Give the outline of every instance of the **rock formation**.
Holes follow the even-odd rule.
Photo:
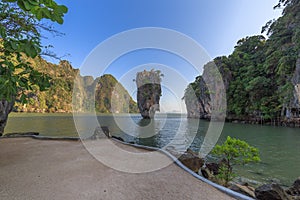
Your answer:
[[[95,104],[96,110],[101,112],[102,113],[135,113],[137,112],[137,108],[136,104],[132,99],[128,92],[112,75],[106,74],[95,80]]]
[[[300,56],[299,54],[296,64],[295,71],[292,78],[292,84],[294,87],[293,95],[291,99],[290,104],[287,109],[294,109],[299,110],[300,108]]]
[[[196,78],[196,84],[192,85],[189,85],[185,92],[185,97],[184,97],[187,110],[188,118],[202,118],[200,119],[210,118],[211,112],[211,100],[210,96],[208,92],[208,89],[202,76],[200,76]]]
[[[282,16],[276,20],[270,21],[262,28],[263,32],[267,33],[267,38],[263,35],[247,36],[238,40],[233,52],[229,55],[215,58],[214,61],[222,77],[224,85],[226,89],[226,101],[228,102],[226,112],[228,121],[237,121],[255,124],[261,123],[262,124],[295,126],[300,127],[300,104],[299,100],[300,96],[300,53],[299,55],[300,39],[299,31],[300,23],[300,1],[287,1],[283,9]],[[204,66],[204,70],[202,75],[196,78],[195,82],[191,83],[187,89],[184,97],[189,117],[193,117],[209,119],[214,112],[219,110],[218,102],[223,100],[218,95],[219,90],[218,86],[213,83],[211,78],[220,76],[210,72],[209,63]],[[195,98],[189,96],[191,92],[194,93]]]
[[[137,113],[137,106],[131,97],[126,89],[111,75],[106,74],[102,76],[95,79],[95,81],[93,77],[89,76],[82,77],[78,76],[75,84],[73,96],[73,100],[74,104],[73,107],[74,111],[78,112],[82,112],[91,111],[94,109],[98,112],[105,113]]]
[[[238,93],[230,94],[230,87],[235,84],[234,81],[235,78],[232,71],[229,70],[224,67],[226,60],[221,57],[218,57],[212,62],[206,64],[202,75],[197,77],[195,81],[189,84],[185,92],[184,98],[187,110],[187,114],[189,118],[210,119],[213,112],[227,108],[223,105],[228,102],[228,106],[229,110],[227,110],[226,116],[229,121],[244,121],[249,123],[258,119],[260,120],[262,112],[258,110],[250,112],[246,115],[240,115],[232,114],[232,107],[231,103],[239,97]],[[300,105],[300,54],[296,63],[294,74],[290,82],[293,89],[291,97],[287,97],[287,103],[281,105],[282,109],[281,114],[281,118],[282,122],[287,122],[286,119],[294,123],[293,119],[297,119],[299,117]],[[242,110],[246,108],[241,107],[238,109]],[[258,88],[257,93],[260,92]],[[224,97],[226,93],[227,97]]]
[[[291,199],[288,195],[278,184],[273,183],[271,184],[266,184],[259,187],[255,189],[255,195],[257,199],[262,200],[289,200]]]
[[[160,102],[161,92],[161,77],[162,75],[159,70],[154,71],[156,70],[153,70],[149,71],[144,70],[143,72],[138,72],[136,76],[136,84],[138,89],[137,94],[137,100],[138,108],[143,118],[153,118],[155,114],[156,111],[160,111],[159,100]]]
[[[287,194],[292,196],[294,197],[298,197],[299,200],[300,198],[300,177],[297,178],[299,179],[296,179],[291,187],[286,190],[286,192]]]
[[[222,112],[226,110],[226,99],[225,95],[229,80],[222,80],[222,76],[229,79],[231,76],[225,73],[221,76],[220,72],[222,72],[222,68],[216,66],[214,62],[210,62],[204,66],[203,75],[196,78],[195,82],[189,84],[185,91],[184,98],[186,106],[188,117],[191,118],[209,119],[213,118],[223,117],[225,113]],[[211,115],[214,113],[214,116]]]
[[[108,113],[115,111],[116,112],[138,112],[137,105],[132,99],[124,87],[111,75],[106,75],[96,78],[89,76],[81,76],[79,69],[75,69],[68,61],[63,60],[56,64],[48,62],[40,57],[34,58],[36,59],[27,58],[34,69],[50,77],[51,79],[51,85],[47,91],[40,91],[39,87],[33,85],[31,90],[24,91],[28,98],[26,103],[19,102],[21,95],[17,96],[15,104],[13,106],[12,111],[19,112],[53,113],[70,113],[73,109],[79,112],[86,111],[90,111],[96,107],[96,111]],[[4,124],[4,117],[1,117],[1,112],[7,112],[7,110],[1,108],[8,103],[0,100],[1,106],[0,104],[0,124]],[[112,110],[111,105],[112,99],[115,99],[117,102]],[[93,100],[95,95],[96,105]],[[124,104],[130,104],[125,106]]]
[[[257,199],[262,200],[299,200],[300,198],[300,176],[299,178],[295,180],[292,186],[286,190],[285,190],[279,185],[275,183],[267,184],[261,186],[255,189],[255,195]]]
[[[187,149],[187,151],[178,158],[180,162],[188,168],[190,169],[196,173],[198,173],[201,168],[204,164],[204,159],[199,157],[199,155],[191,150],[192,149]]]
[[[230,189],[234,191],[245,195],[255,199],[256,198],[255,193],[255,188],[252,187],[247,184],[243,184],[233,183],[229,186],[229,190]]]

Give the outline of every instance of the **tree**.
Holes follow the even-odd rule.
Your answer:
[[[222,162],[219,172],[218,178],[219,178],[225,181],[225,185],[228,185],[228,182],[232,180],[235,176],[235,175],[233,171],[233,166],[240,165],[244,165],[251,162],[258,162],[260,161],[258,149],[254,148],[244,141],[242,141],[238,139],[232,138],[228,136],[226,141],[221,145],[216,145],[213,150],[212,153],[220,158]]]
[[[51,27],[44,24],[41,20],[46,19],[62,24],[64,15],[68,11],[67,7],[63,5],[58,5],[54,0],[4,0],[0,2],[0,87],[0,135],[2,135],[7,121],[8,115],[12,110],[15,101],[17,96],[21,96],[20,101],[25,103],[27,97],[25,91],[27,90],[31,90],[33,85],[37,85],[42,92],[50,86],[49,81],[50,78],[44,74],[34,70],[30,63],[26,61],[26,57],[34,58],[42,53],[41,34],[42,30],[53,32],[54,31]]]

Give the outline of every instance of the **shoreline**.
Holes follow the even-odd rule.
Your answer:
[[[106,199],[151,199],[155,198],[172,199],[189,197],[189,199],[232,199],[228,195],[197,179],[191,178],[189,174],[174,164],[157,171],[144,174],[131,174],[119,172],[112,169],[95,160],[86,150],[80,141],[58,141],[34,140],[30,138],[0,138],[0,145],[1,150],[0,157],[1,174],[0,178],[5,187],[0,190],[0,198],[7,199],[9,196],[15,199],[23,199],[27,197],[30,199],[54,199],[83,199],[81,195],[85,195],[84,199],[95,197]],[[118,144],[124,149],[138,151],[146,151],[137,148],[122,144]],[[78,194],[78,187],[88,192],[84,194]],[[128,183],[132,183],[135,190],[125,187]],[[65,187],[71,189],[71,192],[64,192]],[[88,182],[89,184],[83,186],[82,182]],[[113,180],[106,178],[110,176]],[[120,183],[126,183],[124,186]],[[108,189],[100,190],[104,188]]]
[[[226,123],[239,124],[259,125],[266,126],[282,127],[295,128],[300,128],[300,118],[294,118],[287,120],[263,120],[256,118],[234,118],[226,117],[225,120]],[[9,116],[10,117],[17,117],[25,115],[43,115],[64,116],[74,115],[74,114],[79,116],[82,115],[93,115],[95,114],[100,116],[103,115],[115,115],[119,116],[128,115],[137,115],[141,117],[142,118],[139,113],[117,113],[119,114],[113,113],[94,113],[90,112],[74,113],[71,111],[69,112],[11,112]],[[155,113],[159,116],[160,114],[164,115],[167,114],[174,115],[178,115],[185,116],[182,118],[193,119],[198,119],[206,121],[212,121],[208,118],[207,118],[188,117],[187,113]]]
[[[300,118],[294,118],[287,120],[269,120],[251,119],[235,118],[231,118],[225,117],[225,123],[240,124],[256,125],[267,126],[281,127],[296,128],[300,128]],[[190,117],[186,117],[189,119],[196,119],[203,120],[209,122],[212,120],[209,118],[202,118]],[[219,122],[218,121],[222,122],[222,120],[220,120],[216,119],[215,122]]]

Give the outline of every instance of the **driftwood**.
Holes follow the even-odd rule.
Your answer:
[[[14,138],[29,137],[34,139],[45,140],[70,140],[77,141],[81,139],[78,137],[52,137],[44,136],[40,136],[38,132],[15,132],[13,133],[8,133],[4,135],[1,137],[0,138]]]
[[[4,139],[6,136],[6,138],[9,137],[15,137],[30,136],[37,136],[40,134],[37,132],[15,132],[13,133],[5,133],[7,134],[3,135]]]

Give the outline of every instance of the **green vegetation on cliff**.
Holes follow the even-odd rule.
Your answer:
[[[28,90],[25,92],[28,97],[27,102],[16,101],[14,111],[29,112],[70,112],[72,109],[72,98],[73,82],[78,70],[72,68],[72,66],[66,61],[62,61],[57,65],[50,63],[39,57],[33,59],[27,59],[27,60],[35,70],[40,72],[50,77],[50,88],[46,91],[41,91],[38,85],[32,85],[32,90]]]
[[[95,96],[96,106],[96,110],[102,113],[111,113],[109,112],[118,113],[136,113],[138,112],[137,107],[137,105],[133,100],[126,90],[112,75],[106,74],[100,77],[101,78],[96,79],[98,83],[96,87]]]
[[[223,77],[227,98],[227,113],[229,118],[244,119],[251,117],[261,117],[264,119],[271,119],[289,117],[297,117],[299,113],[299,90],[294,90],[299,86],[300,78],[300,0],[281,0],[278,6],[284,6],[283,12],[281,17],[275,21],[270,21],[263,27],[262,31],[267,33],[268,39],[261,35],[252,36],[244,38],[238,41],[233,53],[227,57],[226,56],[214,58],[214,61]],[[191,83],[189,87],[194,89],[199,100],[203,98],[199,92],[204,87],[201,83],[201,76],[199,76],[194,83]],[[188,89],[185,96],[187,96],[189,91]]]
[[[28,97],[26,104],[18,100],[15,105],[14,111],[23,112],[72,112],[72,98],[74,85],[74,81],[77,77],[79,71],[78,69],[74,69],[68,61],[61,61],[58,65],[50,63],[39,57],[34,59],[29,59],[26,61],[30,62],[32,67],[36,70],[50,77],[50,88],[46,91],[40,91],[39,87],[35,85],[32,86],[32,90],[27,90],[26,93]],[[104,75],[95,79],[90,76],[83,77],[79,76],[81,83],[76,90],[80,96],[81,99],[80,103],[81,111],[91,111],[94,105],[90,105],[90,99],[92,99],[91,95],[95,95],[95,108],[97,112],[110,113],[114,111],[119,113],[132,112],[137,112],[137,106],[124,87],[120,85],[116,79],[111,75]],[[126,109],[125,98],[128,105]],[[112,101],[116,102],[112,107]],[[91,91],[95,89],[95,93]],[[115,110],[111,110],[113,106]]]

